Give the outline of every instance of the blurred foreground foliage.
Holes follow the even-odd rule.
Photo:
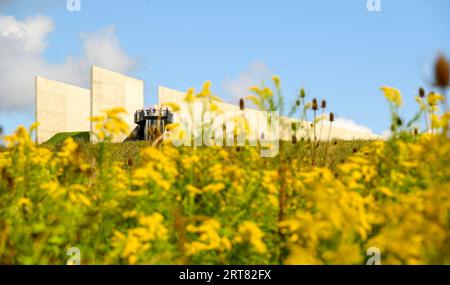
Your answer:
[[[81,249],[81,264],[364,264],[367,259],[367,250],[372,247],[380,248],[382,264],[450,264],[450,146],[448,138],[449,114],[437,110],[443,98],[429,94],[428,103],[422,98],[419,118],[429,117],[430,129],[419,131],[399,120],[400,94],[396,89],[385,87],[383,92],[391,104],[392,134],[388,140],[346,142],[340,141],[323,142],[303,140],[281,143],[279,156],[272,158],[260,158],[259,147],[223,147],[175,148],[169,142],[152,146],[145,142],[117,144],[109,143],[111,137],[124,131],[120,108],[106,111],[104,116],[93,119],[101,133],[98,144],[77,143],[70,137],[59,145],[35,145],[29,136],[31,131],[20,126],[13,135],[6,137],[7,148],[0,152],[0,264],[64,264],[68,258],[65,251],[72,246]],[[252,100],[264,107],[264,102],[277,109],[282,100],[271,100],[273,93],[268,89],[252,88],[256,93]],[[208,90],[204,88],[198,97],[206,98]],[[275,85],[279,86],[280,80],[275,78]],[[190,90],[186,98],[193,98]]]

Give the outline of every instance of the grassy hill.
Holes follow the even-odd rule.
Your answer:
[[[89,132],[63,132],[55,135],[46,142],[44,143],[49,144],[55,144],[53,145],[59,144],[63,142],[68,138],[71,137],[77,142],[89,142],[90,140],[90,136]]]

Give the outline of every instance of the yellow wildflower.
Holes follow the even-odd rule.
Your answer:
[[[276,87],[278,88],[280,87],[280,83],[281,81],[279,77],[277,76],[273,76],[272,79],[273,80]]]
[[[389,102],[393,103],[396,107],[400,107],[402,104],[402,99],[400,91],[398,89],[389,87],[381,87],[381,89],[384,93],[385,98],[386,97]]]
[[[247,221],[242,223],[239,227],[238,231],[238,235],[235,240],[236,241],[240,243],[245,242],[247,242],[253,246],[258,253],[265,253],[267,250],[266,246],[262,239],[264,236],[264,234],[260,229],[255,223],[250,221]]]

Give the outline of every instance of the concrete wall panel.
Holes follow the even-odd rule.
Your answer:
[[[265,137],[269,137],[268,124],[263,123],[259,120],[264,120],[262,116],[264,113],[258,110],[250,108],[245,108],[245,112],[242,112],[250,126],[250,136],[254,138],[260,137],[263,133]],[[188,104],[184,103],[185,93],[183,92],[160,86],[158,90],[158,97],[159,105],[163,105],[169,103],[174,103],[178,105],[182,111],[188,111]],[[232,104],[220,101],[213,101],[222,112],[232,111],[239,112],[240,110],[239,106]],[[202,110],[194,110],[194,116],[197,116],[202,113]],[[200,117],[196,117],[195,120],[200,121]],[[230,116],[224,115],[224,120]],[[175,115],[175,122],[177,122],[177,118]]]
[[[143,81],[94,66],[91,70],[91,90],[86,89],[54,81],[40,77],[36,77],[36,121],[40,123],[37,130],[37,139],[38,143],[44,142],[59,132],[94,131],[94,126],[89,120],[90,116],[101,115],[103,110],[118,107],[124,107],[128,112],[124,118],[132,131],[134,127],[134,111],[144,108],[144,85]],[[158,87],[158,101],[160,105],[175,103],[183,110],[188,111],[188,104],[184,102],[185,93],[165,87]],[[359,139],[374,139],[379,138],[372,134],[333,126],[329,138],[346,140]],[[297,119],[282,117],[280,119],[279,137],[284,140],[291,140],[292,134],[290,126],[292,122],[301,123]],[[223,111],[239,111],[239,105],[216,101],[216,105]],[[317,127],[317,137],[321,140],[326,140],[328,136],[329,124],[325,121],[320,135],[320,122]],[[247,118],[256,118],[262,113],[258,110],[246,108],[244,113]],[[268,133],[267,126],[259,126],[255,119],[256,125],[250,126],[257,129],[258,137],[263,133]],[[297,131],[297,138],[308,136],[306,132],[301,129]],[[115,142],[121,142],[127,137],[125,135],[114,139]],[[203,112],[196,110],[195,115],[198,116]],[[303,126],[308,126],[309,122],[302,122]],[[313,132],[309,131],[310,138],[314,137]]]
[[[183,92],[160,86],[158,90],[158,99],[160,106],[169,103],[174,103],[178,105],[181,110],[187,110],[188,106],[184,101],[185,93]],[[300,137],[308,138],[308,132],[305,131],[311,123],[307,122],[302,122],[297,119],[284,117],[280,117],[279,138],[285,140],[291,140],[293,134],[291,127],[292,122],[295,122],[304,126],[303,130],[299,129],[296,134],[299,139]],[[329,138],[332,139],[350,140],[357,139],[375,139],[379,138],[378,136],[368,133],[332,126]],[[320,122],[316,126],[316,137],[323,141],[328,139],[329,127],[329,123],[324,121],[321,133],[320,131]],[[239,110],[239,106],[223,102],[218,102],[217,105],[223,111],[234,111]],[[261,111],[249,108],[245,108],[245,115],[247,118],[252,117],[256,117]],[[256,126],[252,127],[258,129],[260,136],[262,132],[268,134],[268,131],[262,127]],[[311,128],[309,131],[309,138],[314,139],[314,133]]]
[[[61,132],[90,131],[89,117],[90,113],[90,90],[40,77],[36,77],[35,82],[36,116],[36,120],[39,124],[36,134],[36,139],[38,143],[42,143],[46,141],[56,134]]]
[[[91,115],[94,116],[101,115],[103,110],[104,110],[116,107],[122,107],[126,109],[127,113],[124,118],[128,125],[129,125],[130,131],[134,128],[134,115],[135,111],[144,107],[144,85],[143,81],[116,73],[93,65],[91,72]],[[126,135],[120,137],[114,138],[114,142],[122,142],[126,137]],[[91,132],[95,132],[93,124],[91,125]]]

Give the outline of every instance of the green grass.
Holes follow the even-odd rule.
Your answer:
[[[316,166],[326,166],[335,171],[338,164],[345,162],[346,158],[355,152],[359,151],[363,146],[368,145],[371,141],[359,140],[348,141],[334,140],[327,143],[326,142],[318,143],[316,151]],[[151,146],[151,143],[143,141],[132,141],[120,143],[105,143],[105,146],[110,156],[111,161],[119,162],[129,169],[133,169],[142,165],[141,152],[143,148]],[[310,157],[312,152],[312,144],[305,141],[300,141],[296,144],[286,141],[281,141],[279,154],[277,157],[264,159],[270,165],[274,163],[278,160],[283,160],[290,161],[294,159],[304,160],[305,157]],[[93,144],[83,141],[77,141],[80,147],[79,151],[82,156],[89,160],[94,160],[100,146],[100,144]],[[53,143],[49,141],[43,145],[49,149],[56,152],[62,147],[62,142]],[[232,154],[237,155],[242,151],[242,148],[232,147],[224,147]],[[184,153],[195,152],[194,148],[186,147],[181,147],[180,151]],[[302,162],[306,165],[312,163],[307,161]],[[325,148],[329,148],[328,149],[325,159]],[[198,147],[197,151],[201,150],[204,147]],[[248,146],[244,148],[253,148]]]
[[[78,143],[81,142],[89,142],[90,140],[90,136],[89,132],[63,132],[55,135],[46,142],[44,143],[47,144],[51,144],[56,145],[61,143],[68,138],[71,137]]]

